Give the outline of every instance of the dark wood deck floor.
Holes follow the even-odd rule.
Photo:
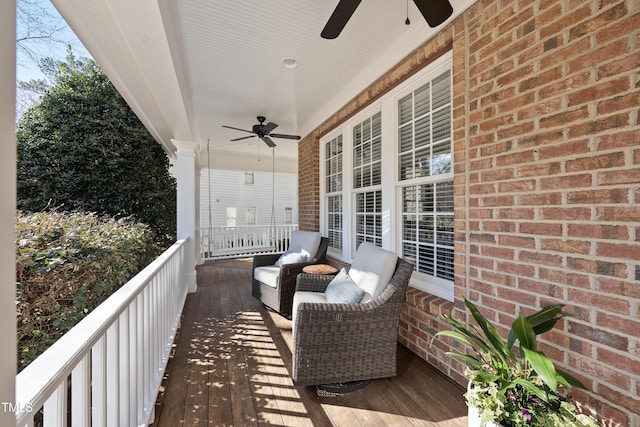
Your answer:
[[[332,393],[312,387],[294,387],[291,380],[291,322],[265,309],[250,295],[251,259],[208,263],[198,268],[198,292],[188,295],[182,326],[176,341],[175,351],[169,363],[167,374],[156,408],[156,427],[199,426],[392,426],[466,426],[466,408],[462,396],[463,390],[426,363],[398,346],[398,374],[395,378],[375,380],[360,389],[347,393]]]

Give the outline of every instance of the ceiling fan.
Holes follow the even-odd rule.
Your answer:
[[[285,139],[300,140],[301,137],[296,135],[279,134],[271,133],[278,125],[272,122],[264,123],[266,119],[264,116],[257,116],[258,124],[253,125],[252,130],[247,130],[224,125],[221,127],[237,130],[254,134],[254,135],[232,139],[229,141],[239,141],[257,136],[261,139],[270,147],[275,147],[276,145],[271,138],[278,138]]]
[[[339,35],[362,0],[339,0],[339,2],[329,19],[321,33],[321,37],[327,39],[334,39]],[[431,28],[441,24],[453,14],[453,8],[448,0],[413,0],[419,10]]]

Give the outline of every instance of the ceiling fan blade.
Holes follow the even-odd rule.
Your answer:
[[[269,136],[272,137],[284,139],[300,140],[301,138],[300,136],[294,135],[280,134],[276,134],[270,133]]]
[[[265,137],[261,137],[261,138],[268,146],[272,148],[276,146],[276,144],[267,136],[263,136]]]
[[[231,129],[235,130],[244,131],[242,132],[254,133],[251,131],[234,127],[223,125],[222,126],[222,127]]]
[[[267,124],[263,126],[262,130],[264,133],[265,134],[270,134],[278,125],[272,122],[268,122]]]
[[[230,141],[238,141],[251,138],[255,137],[255,135],[250,135],[252,136],[241,137],[233,139],[230,139]]]
[[[453,9],[449,1],[450,0],[414,0],[415,4],[431,28],[436,27],[448,19],[453,14]]]
[[[321,37],[327,39],[335,39],[341,32],[362,0],[340,0],[321,33]]]

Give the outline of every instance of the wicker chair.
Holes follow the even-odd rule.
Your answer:
[[[294,306],[293,343],[293,362],[292,377],[295,385],[317,385],[343,383],[395,376],[398,326],[401,310],[406,297],[406,290],[414,266],[400,258],[397,258],[394,272],[387,285],[378,296],[365,303],[335,303],[319,302],[328,284],[333,278],[324,276],[303,274],[298,277]],[[301,293],[307,293],[307,300],[318,302],[299,302]]]
[[[274,265],[282,253],[255,255],[253,261],[252,296],[259,300],[266,306],[287,318],[291,317],[293,299],[297,275],[301,273],[303,268],[308,265],[326,262],[326,256],[329,240],[325,237],[320,237],[317,249],[312,256],[303,262],[284,264],[278,267]],[[299,244],[295,241],[302,236],[307,239],[314,236],[310,234],[315,234],[319,237],[319,233],[304,231],[293,231],[289,249]],[[266,279],[259,272],[260,270],[270,272],[272,277]]]

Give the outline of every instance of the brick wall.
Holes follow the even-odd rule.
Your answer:
[[[456,239],[455,303],[449,303],[411,288],[401,318],[400,342],[463,384],[463,365],[445,355],[449,343],[439,340],[429,345],[435,331],[446,327],[438,317],[445,312],[464,319],[463,298],[467,297],[477,303],[484,314],[506,328],[521,310],[527,314],[547,303],[566,303],[575,316],[559,324],[543,343],[545,352],[599,394],[573,393],[613,425],[640,427],[640,209],[637,204],[640,194],[640,1],[615,1],[487,0],[476,3],[459,18],[362,93],[301,142],[300,173],[301,226],[303,203],[308,203],[303,226],[319,226],[318,138],[438,56],[443,50],[454,49],[454,147]]]

